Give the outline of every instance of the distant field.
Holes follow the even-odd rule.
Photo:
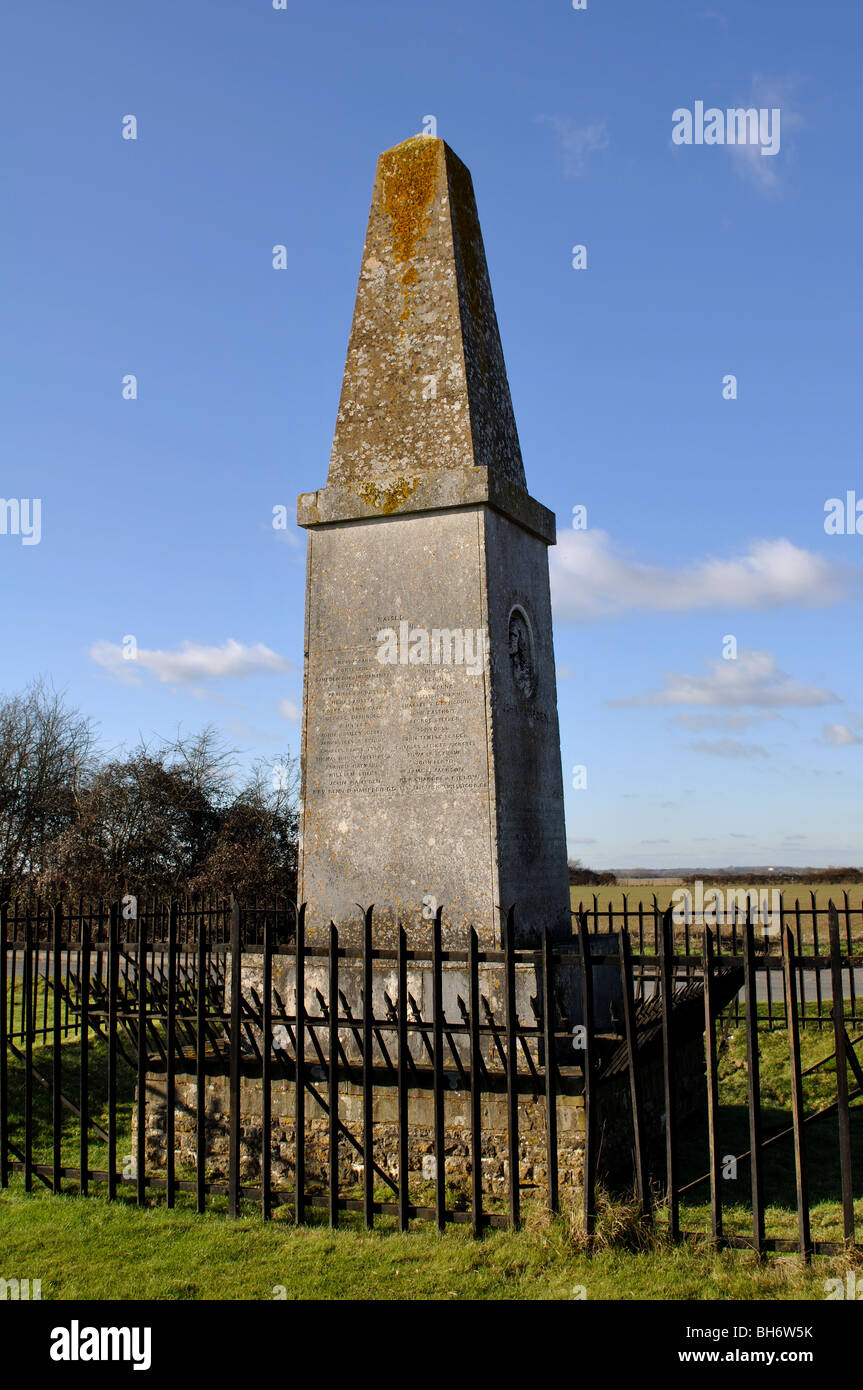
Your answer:
[[[802,883],[779,884],[761,877],[749,881],[719,878],[703,880],[705,896],[708,889],[714,887],[726,893],[731,889],[770,892],[765,900],[766,910],[772,914],[775,903],[773,892],[781,893],[787,924],[795,933],[799,946],[810,946],[813,940],[811,917],[812,893],[819,913],[819,953],[826,949],[828,928],[826,911],[831,900],[839,910],[842,939],[846,940],[848,925],[845,916],[845,895],[847,891],[852,943],[856,952],[863,949],[863,884],[839,881],[831,883]],[[643,904],[645,920],[652,922],[654,893],[660,912],[676,904],[673,895],[676,889],[689,886],[680,879],[648,879],[594,887],[577,885],[571,888],[572,911],[584,910],[593,916],[595,893],[601,930],[603,914],[607,922],[609,905],[616,914],[623,910],[625,896],[627,909],[634,915],[630,930],[637,930],[639,901]],[[703,923],[698,916],[693,892],[693,927],[699,932]],[[795,921],[795,906],[798,902],[801,910],[799,933]],[[614,922],[615,929],[620,929],[620,919]],[[675,929],[678,935],[685,929],[681,926]]]
[[[811,892],[815,893],[818,909],[826,909],[831,899],[838,908],[844,908],[844,894],[847,890],[850,906],[857,915],[863,905],[863,884],[839,881],[831,883],[798,883],[782,884],[763,876],[752,880],[704,877],[704,889],[715,887],[727,892],[730,888],[752,890],[767,889],[781,893],[784,905],[793,909],[796,900],[808,910],[811,905]],[[628,880],[615,885],[575,886],[571,889],[572,907],[577,911],[580,901],[586,909],[592,910],[595,894],[600,909],[608,910],[609,903],[616,912],[622,910],[625,895],[628,907],[637,909],[639,901],[652,908],[654,893],[661,910],[672,906],[674,890],[686,886],[680,878]]]

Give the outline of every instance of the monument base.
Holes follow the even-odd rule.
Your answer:
[[[408,1089],[408,1166],[412,1202],[423,1204],[422,1184],[435,1179],[433,1095],[430,1087]],[[296,1152],[295,1093],[292,1081],[272,1084],[270,1146],[273,1191],[293,1192]],[[482,1096],[482,1191],[489,1195],[506,1196],[509,1176],[506,1093]],[[449,1188],[468,1198],[471,1181],[469,1092],[455,1089],[445,1095],[445,1170]],[[519,1096],[519,1182],[523,1190],[544,1190],[548,1175],[544,1100]],[[584,1125],[580,1079],[572,1078],[571,1092],[558,1095],[558,1160],[560,1186],[581,1187]],[[365,1179],[362,1146],[363,1087],[350,1082],[339,1083],[339,1118],[357,1144],[342,1133],[338,1144],[338,1177],[341,1194]],[[227,1077],[205,1078],[207,1182],[228,1180],[230,1110]],[[260,1179],[263,1142],[261,1078],[242,1078],[240,1184],[254,1186]],[[329,1119],[325,1107],[307,1090],[304,1151],[308,1194],[327,1191],[329,1180]],[[375,1086],[373,1161],[396,1185],[398,1177],[398,1119],[396,1087]],[[181,1077],[175,1084],[175,1160],[178,1168],[194,1172],[196,1159],[196,1080]],[[165,1167],[167,1103],[165,1076],[147,1077],[147,1164],[157,1169]],[[374,1181],[382,1200],[394,1200],[380,1174]],[[321,1070],[317,1094],[326,1101],[326,1084]]]
[[[256,1186],[265,1145],[269,1145],[273,1197],[293,1192],[296,1157],[295,1062],[296,970],[290,955],[273,959],[274,1011],[270,1066],[270,1132],[264,1134],[260,1016],[262,957],[245,955],[241,977],[245,1024],[240,1057],[239,1172],[242,1187]],[[541,962],[522,952],[515,966],[513,988],[519,1026],[516,1098],[520,1188],[544,1201],[548,1179],[548,1135]],[[611,1191],[626,1191],[632,1187],[634,1167],[628,1052],[616,1026],[615,969],[594,969],[597,1073],[594,1093],[598,1180]],[[505,1196],[510,1184],[504,962],[483,960],[477,977],[483,1017],[478,1075],[482,1191],[491,1196]],[[471,996],[469,974],[461,962],[442,962],[444,1155],[446,1179],[456,1202],[469,1199],[472,1179],[470,1042],[465,1003]],[[433,1033],[433,973],[430,961],[412,958],[407,975],[407,1152],[412,1205],[428,1205],[421,1185],[435,1180]],[[560,952],[554,963],[553,1008],[557,1055],[553,1082],[560,1187],[581,1188],[585,1137],[584,1077],[574,1019],[580,1018],[579,958]],[[399,1156],[397,980],[394,962],[375,959],[372,971],[374,1042],[367,1076],[371,1094],[376,1200],[395,1201]],[[353,1197],[364,1180],[363,999],[361,962],[348,956],[339,961],[338,1135],[338,1184],[341,1197]],[[328,958],[311,955],[305,965],[304,1163],[309,1196],[330,1190]],[[168,1096],[165,1072],[151,1069],[146,1082],[146,1162],[149,1171],[165,1167],[168,1109],[173,1104],[177,1178],[194,1177],[198,1152],[196,1063],[190,1055],[177,1064],[173,1096]],[[218,1184],[229,1180],[230,1094],[225,1053],[207,1056],[203,1077],[206,1181]],[[664,1172],[665,1089],[661,1047],[654,1022],[636,1052],[649,1165],[658,1177]],[[678,1123],[704,1113],[706,1092],[702,1014],[698,1011],[675,1036],[675,1095]],[[617,937],[598,934],[590,940],[595,956],[617,958]],[[231,998],[230,969],[224,989]]]

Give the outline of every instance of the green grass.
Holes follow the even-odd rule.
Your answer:
[[[804,1127],[813,1238],[823,1240],[842,1241],[840,1194],[838,1121],[835,1112]],[[749,1148],[745,1028],[742,1021],[728,1033],[720,1058],[720,1146],[722,1154],[743,1155]],[[769,1030],[758,1028],[763,1135],[791,1126],[788,1035],[784,1029]],[[792,1139],[788,1136],[763,1152],[767,1234],[778,1238],[797,1239],[796,1194]],[[723,1181],[722,1192],[726,1231],[744,1235],[751,1234],[751,1194],[749,1158],[739,1163],[737,1178]],[[804,1079],[804,1113],[811,1113],[836,1100],[836,1074],[832,1061]],[[855,1212],[858,1234],[863,1230],[863,1106],[859,1100],[851,1108],[852,1158],[856,1193]],[[681,1156],[682,1181],[686,1183],[706,1171],[707,1136],[704,1126],[686,1127]],[[706,1183],[682,1198],[681,1219],[685,1229],[709,1230],[709,1189]],[[808,1028],[801,1033],[801,1056],[804,1069],[833,1052],[832,1029]],[[767,1016],[766,1004],[758,1007],[762,1026]]]
[[[670,1246],[660,1241],[651,1249],[602,1248],[589,1259],[579,1248],[566,1218],[550,1219],[528,1209],[526,1230],[491,1232],[478,1242],[462,1229],[449,1229],[444,1236],[423,1225],[403,1236],[384,1224],[369,1235],[352,1222],[335,1231],[322,1227],[296,1228],[284,1219],[265,1224],[252,1215],[233,1221],[219,1215],[136,1208],[123,1201],[110,1205],[100,1200],[12,1192],[0,1195],[0,1246],[3,1252],[3,1277],[42,1279],[42,1299],[273,1299],[282,1288],[290,1299],[516,1299],[569,1300],[581,1296],[594,1300],[823,1299],[825,1279],[845,1276],[849,1261],[821,1259],[808,1269],[797,1258],[758,1260],[747,1251],[714,1252],[705,1245]]]
[[[122,1187],[115,1204],[105,1202],[105,1184],[94,1184],[91,1198],[79,1198],[71,1181],[57,1198],[36,1182],[31,1196],[24,1194],[19,1173],[0,1197],[0,1277],[42,1279],[43,1298],[260,1299],[283,1285],[289,1298],[347,1298],[570,1299],[581,1285],[592,1299],[822,1299],[825,1278],[844,1277],[850,1260],[817,1258],[809,1270],[795,1257],[770,1256],[761,1263],[747,1251],[713,1251],[709,1244],[709,1189],[705,1183],[681,1200],[682,1229],[701,1233],[701,1239],[671,1248],[664,1237],[660,1212],[654,1236],[639,1231],[626,1204],[609,1202],[600,1220],[599,1250],[588,1259],[575,1212],[552,1221],[528,1192],[524,1199],[525,1230],[490,1232],[478,1243],[460,1226],[441,1236],[423,1222],[402,1236],[387,1217],[370,1236],[351,1213],[335,1233],[325,1227],[323,1213],[313,1212],[311,1227],[295,1228],[284,1208],[267,1224],[247,1204],[238,1222],[225,1217],[226,1198],[217,1197],[204,1217],[192,1211],[192,1194],[179,1194],[175,1212],[165,1210],[163,1193],[138,1210],[132,1189]],[[841,1241],[836,1116],[816,1121],[806,1132],[814,1237]],[[721,1052],[721,1152],[738,1155],[748,1148],[744,1029],[731,1027]],[[768,1236],[797,1238],[792,1145],[786,1138],[764,1154]],[[760,1030],[764,1132],[790,1123],[786,1032]],[[742,1161],[736,1180],[722,1183],[726,1231],[748,1235],[751,1228],[748,1160]],[[124,1063],[119,1070],[118,1157],[130,1153],[134,1075]],[[50,1094],[38,1085],[34,1090],[34,1159],[51,1162]],[[680,1158],[683,1182],[705,1172],[707,1146],[703,1128],[687,1126]],[[829,1065],[805,1080],[806,1110],[815,1109],[835,1098],[835,1074]],[[802,1035],[804,1067],[832,1051],[832,1031],[808,1029]],[[10,1067],[14,1141],[23,1141],[23,1075],[19,1063]],[[106,1048],[93,1040],[90,1051],[92,1095],[106,1097]],[[73,1042],[63,1046],[63,1089],[74,1099],[78,1092],[78,1046]],[[65,1112],[62,1148],[63,1164],[77,1165],[78,1120]],[[857,1192],[863,1177],[863,1108],[851,1112]],[[52,1048],[34,1048],[35,1065],[50,1079]],[[93,1137],[90,1166],[106,1167],[105,1145]],[[103,1127],[107,1124],[104,1102],[95,1102],[90,1114]],[[863,1195],[856,1202],[858,1230],[863,1230]]]

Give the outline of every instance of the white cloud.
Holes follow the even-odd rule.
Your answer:
[[[824,725],[823,736],[825,742],[831,746],[838,747],[863,744],[863,739],[845,725],[838,723]]]
[[[803,684],[778,668],[772,655],[768,652],[743,650],[736,660],[719,660],[708,665],[707,673],[699,676],[666,672],[664,689],[613,702],[618,707],[639,706],[669,706],[682,705],[720,708],[751,707],[767,709],[811,707],[840,702],[838,696],[817,686]]]
[[[621,616],[629,611],[681,612],[714,607],[750,609],[773,608],[793,604],[812,609],[841,601],[863,592],[863,571],[847,565],[834,563],[785,539],[753,541],[745,553],[729,559],[710,557],[678,568],[636,561],[614,551],[609,535],[601,530],[563,531],[551,556],[551,579],[555,616],[558,621],[583,621]]]
[[[289,699],[283,699],[278,706],[278,712],[284,718],[292,722],[299,722],[301,719],[301,711],[295,702]]]
[[[544,115],[537,118],[550,124],[556,132],[563,157],[565,177],[570,178],[579,176],[583,173],[590,155],[607,147],[610,143],[610,137],[604,120],[579,126],[570,118]]]
[[[284,672],[292,669],[292,663],[261,643],[245,645],[229,638],[222,646],[207,646],[189,641],[182,642],[179,650],[173,651],[138,649],[134,660],[124,659],[122,646],[102,640],[94,642],[88,651],[91,659],[121,680],[139,682],[138,670],[147,670],[162,683],[190,685],[202,679],[240,678],[270,672]]]

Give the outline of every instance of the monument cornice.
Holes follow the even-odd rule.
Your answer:
[[[480,466],[424,470],[421,474],[373,478],[346,484],[330,484],[315,492],[299,494],[297,506],[297,523],[306,528],[403,515],[455,510],[487,505],[548,545],[556,542],[556,522],[554,514],[523,489]]]

